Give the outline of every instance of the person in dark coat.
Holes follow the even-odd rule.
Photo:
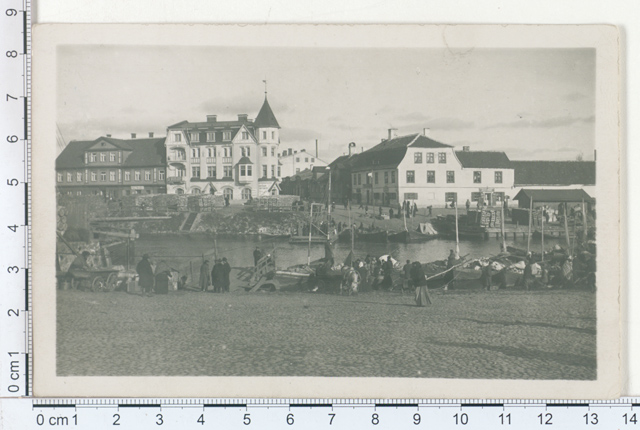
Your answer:
[[[257,246],[253,253],[254,261],[254,265],[257,266],[258,262],[263,256],[263,253]],[[308,231],[307,232],[308,234]],[[305,234],[306,236],[306,233]]]
[[[224,269],[222,265],[221,260],[216,260],[211,273],[212,277],[212,282],[214,287],[213,292],[215,293],[219,293],[223,292],[224,280]]]
[[[81,255],[77,256],[71,264],[67,272],[67,278],[70,283],[72,288],[76,287],[75,282],[75,271],[83,271],[90,270],[90,266],[89,261],[90,253],[87,251],[83,251]]]
[[[391,260],[391,256],[389,256],[386,261],[383,265],[383,268],[382,266],[384,277],[382,283],[382,288],[385,288],[389,290],[393,288],[392,274],[393,270],[393,264]]]
[[[138,273],[140,286],[145,294],[150,295],[154,286],[154,274],[150,259],[149,254],[144,254],[141,261],[137,264],[136,271]]]
[[[229,292],[230,288],[230,276],[231,268],[228,262],[226,257],[223,257],[222,260],[221,267],[222,265],[223,281],[223,291],[225,292]]]
[[[211,274],[209,265],[208,260],[204,260],[203,264],[201,266],[200,270],[199,287],[202,292],[206,292],[211,284]]]

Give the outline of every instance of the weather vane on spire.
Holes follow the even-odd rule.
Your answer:
[[[267,80],[265,80],[267,79],[263,80],[264,86],[265,84],[265,89],[264,94],[265,92],[265,99],[267,95]]]

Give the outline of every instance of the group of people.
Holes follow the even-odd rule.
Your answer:
[[[199,290],[206,293],[212,285],[213,287],[213,292],[218,293],[229,292],[230,284],[230,277],[231,267],[225,257],[214,260],[216,261],[210,270],[208,259],[204,261],[200,269]]]

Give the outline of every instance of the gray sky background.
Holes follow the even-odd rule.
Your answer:
[[[315,139],[319,139],[320,158],[330,161],[347,151],[347,144],[352,141],[365,150],[387,137],[387,128],[397,128],[398,135],[420,132],[427,126],[433,139],[459,147],[469,145],[472,150],[503,150],[512,159],[574,160],[581,153],[586,160],[593,160],[595,121],[595,51],[590,49],[449,50],[445,49],[316,49],[266,48],[63,46],[58,49],[57,124],[65,140],[92,140],[107,133],[126,139],[133,131],[143,138],[150,130],[163,137],[167,126],[184,120],[204,122],[206,114],[217,114],[219,120],[234,120],[240,112],[255,118],[264,100],[264,78],[268,80],[268,99],[281,126],[281,150],[288,148],[314,150]]]

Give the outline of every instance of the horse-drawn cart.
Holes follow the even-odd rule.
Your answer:
[[[109,292],[114,291],[118,284],[118,279],[120,270],[115,268],[103,268],[99,269],[73,270],[71,274],[72,289],[83,289],[95,292]]]

